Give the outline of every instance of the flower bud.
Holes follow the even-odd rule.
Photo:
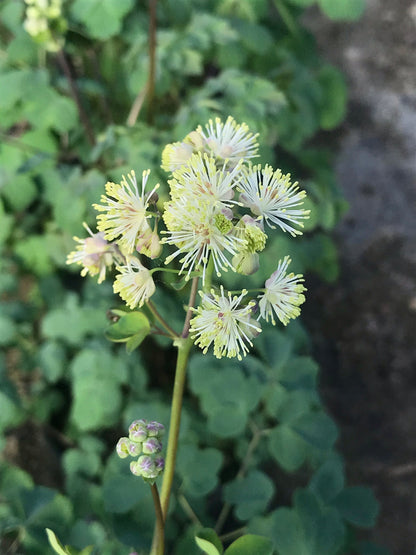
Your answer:
[[[154,460],[156,468],[158,469],[159,473],[160,473],[164,470],[165,462],[164,458],[162,457],[156,457]]]
[[[152,259],[159,257],[162,251],[162,246],[158,234],[156,230],[152,231],[149,225],[138,237],[136,245],[136,249],[139,253],[144,255]]]
[[[143,442],[148,436],[146,421],[144,420],[135,420],[129,427],[129,438],[134,442]]]
[[[130,470],[132,473],[133,474],[137,476],[141,476],[141,468],[138,464],[138,461],[132,461],[130,464]]]
[[[156,421],[149,421],[147,424],[147,428],[148,436],[151,437],[155,437],[160,438],[164,435],[165,429],[165,427],[160,423]]]
[[[137,443],[133,441],[130,441],[128,447],[128,451],[130,456],[135,457],[140,455],[142,450],[141,447],[141,443]]]
[[[142,445],[143,453],[148,454],[154,454],[159,453],[162,449],[162,444],[159,440],[154,437],[145,440]]]
[[[142,455],[138,460],[135,467],[135,472],[139,472],[142,477],[146,479],[155,479],[159,474],[159,472],[152,457],[146,455]]]
[[[256,252],[252,253],[247,251],[243,251],[235,255],[232,259],[232,264],[235,271],[241,274],[246,275],[250,275],[256,272],[259,268],[259,256]]]
[[[130,444],[130,440],[126,437],[121,437],[123,438],[120,438],[117,444],[116,449],[118,456],[123,459],[124,458],[128,457],[130,454],[129,448]]]

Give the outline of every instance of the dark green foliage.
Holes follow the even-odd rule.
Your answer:
[[[117,555],[149,550],[154,520],[152,501],[148,489],[114,453],[115,444],[132,420],[143,417],[168,424],[175,354],[168,337],[147,337],[155,325],[150,311],[129,312],[113,294],[108,281],[98,287],[93,278],[81,278],[76,268],[65,266],[66,256],[74,248],[73,235],[85,236],[82,221],[94,226],[92,203],[98,202],[107,180],[119,181],[123,173],[151,168],[150,183],[160,182],[160,200],[167,199],[166,176],[159,167],[163,145],[179,139],[210,118],[232,116],[261,134],[260,161],[290,171],[308,192],[308,207],[313,211],[300,240],[282,234],[273,241],[258,273],[229,288],[261,286],[275,268],[278,257],[291,254],[294,272],[315,273],[329,282],[337,277],[337,252],[328,234],[347,208],[332,173],[330,153],[312,146],[314,134],[335,128],[345,115],[346,91],[343,75],[320,59],[311,36],[300,26],[299,15],[314,0],[160,0],[158,4],[155,98],[152,111],[145,101],[135,125],[125,126],[133,102],[146,85],[149,64],[147,3],[124,0],[75,0],[64,3],[67,25],[64,50],[96,143],[90,144],[69,82],[56,54],[46,52],[23,30],[24,1],[4,0],[0,6],[0,348],[0,447],[8,447],[0,464],[0,552],[12,544],[23,554],[67,553]],[[169,552],[182,555],[223,553],[227,555],[340,555],[355,550],[363,555],[385,553],[369,543],[358,543],[350,527],[371,528],[377,516],[377,504],[369,489],[346,486],[342,461],[334,450],[338,430],[322,405],[317,388],[318,367],[308,354],[308,335],[298,322],[285,329],[266,329],[255,341],[255,351],[240,363],[195,353],[191,360],[180,437],[176,480],[167,534]],[[179,332],[182,326],[187,288],[169,276],[153,297],[168,325]],[[26,464],[24,446],[29,441],[48,474],[53,464],[37,438],[20,437],[29,422],[36,422],[58,461],[62,477],[48,487],[38,483],[36,464]],[[224,532],[246,525],[251,533],[223,546],[213,530],[204,532],[191,520],[189,507],[206,526],[213,526],[225,502],[230,509]],[[308,487],[293,492],[293,507],[279,507],[276,476],[300,469],[311,478]],[[320,10],[333,19],[356,19],[363,10],[363,0],[319,0]],[[54,531],[55,552],[50,545],[44,528]],[[14,441],[18,446],[14,460],[9,453]]]

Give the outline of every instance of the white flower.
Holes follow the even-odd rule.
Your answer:
[[[74,240],[78,243],[76,250],[70,253],[67,257],[67,264],[75,263],[84,266],[80,274],[85,277],[88,273],[93,276],[98,274],[98,283],[104,281],[107,267],[111,267],[114,262],[122,263],[123,257],[117,246],[111,243],[108,243],[104,237],[104,233],[93,233],[84,221],[83,226],[88,232],[90,237],[83,239],[74,236]]]
[[[126,180],[124,176],[120,184],[108,182],[105,187],[107,196],[102,195],[101,199],[102,205],[96,204],[93,205],[96,210],[107,213],[98,215],[97,220],[97,228],[105,233],[105,238],[111,240],[118,238],[118,242],[129,254],[133,252],[138,236],[150,227],[146,221],[150,216],[147,212],[149,201],[158,186],[157,184],[151,192],[145,195],[145,188],[151,170],[143,171],[142,178],[142,188],[140,194],[134,170],[128,175],[132,188]]]
[[[190,331],[194,339],[196,338],[195,344],[200,346],[205,354],[212,343],[214,348],[214,355],[218,358],[225,356],[230,358],[237,357],[240,361],[246,355],[249,350],[247,345],[252,345],[251,338],[261,331],[260,326],[251,320],[251,314],[255,301],[250,301],[247,305],[240,308],[240,303],[247,293],[244,289],[239,296],[232,296],[230,292],[226,295],[221,285],[220,296],[212,290],[210,295],[200,292],[201,304],[198,308],[193,309],[196,314],[191,321]]]
[[[274,313],[281,322],[286,326],[290,319],[298,317],[300,313],[300,305],[305,301],[305,297],[302,293],[306,290],[302,283],[304,280],[302,275],[286,274],[287,268],[291,261],[287,255],[283,260],[279,261],[277,269],[265,283],[265,291],[263,295],[259,296],[260,300],[259,302],[260,316],[268,321],[270,316],[273,325],[275,325]]]
[[[273,171],[272,167],[267,164],[263,170],[260,165],[251,168],[239,183],[238,188],[242,192],[239,201],[250,209],[259,221],[267,223],[271,228],[275,228],[275,224],[295,237],[302,232],[293,227],[293,223],[302,227],[301,220],[309,217],[309,211],[299,208],[307,193],[299,188],[297,182],[291,183],[289,174],[284,175],[280,170]]]
[[[182,273],[187,269],[187,278],[193,270],[202,270],[202,277],[204,283],[206,268],[210,258],[212,257],[214,268],[218,275],[232,265],[225,254],[228,253],[232,256],[242,249],[245,243],[244,239],[237,237],[234,232],[234,226],[227,216],[208,203],[202,201],[195,197],[190,199],[183,196],[175,201],[171,201],[165,204],[165,211],[163,217],[168,230],[164,233],[169,236],[165,238],[161,242],[177,246],[177,250],[165,260],[168,265],[175,257],[183,255],[179,261],[182,265],[180,273]]]
[[[211,119],[204,129],[200,125],[196,131],[202,136],[205,142],[205,149],[210,155],[228,161],[233,166],[242,159],[247,159],[257,156],[258,146],[257,139],[258,135],[253,135],[245,123],[237,124],[233,118],[229,115],[225,124],[217,117],[214,123]]]
[[[214,159],[205,154],[197,153],[191,156],[187,165],[180,168],[173,172],[173,179],[169,181],[172,198],[177,198],[183,195],[188,196],[196,196],[208,203],[214,205],[220,209],[232,206],[236,202],[231,200],[234,195],[234,189],[242,176],[240,163],[232,171],[227,171],[224,164],[222,169],[217,169]]]
[[[114,293],[119,293],[120,297],[125,301],[127,306],[133,309],[137,306],[141,307],[155,292],[155,284],[149,271],[142,265],[138,259],[131,257],[125,266],[118,267],[119,273],[116,277],[113,286]]]

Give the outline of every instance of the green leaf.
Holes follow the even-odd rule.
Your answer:
[[[207,494],[215,488],[218,482],[218,473],[222,464],[223,456],[221,452],[212,448],[199,449],[195,444],[185,444],[180,446],[178,455],[177,470],[182,478],[182,487],[185,494],[196,497],[201,497]]]
[[[283,425],[279,425],[273,429],[268,437],[268,447],[271,454],[283,469],[289,472],[292,472],[298,469],[303,463],[307,453],[307,449],[305,443],[290,427]]]
[[[371,489],[360,486],[352,486],[344,489],[334,500],[332,504],[336,507],[342,516],[344,518],[353,525],[364,528],[370,528],[374,526],[376,522],[379,510],[379,505]]]
[[[295,492],[294,499],[295,507],[300,519],[306,544],[313,555],[332,555],[337,553],[343,542],[345,533],[345,528],[338,511],[332,508],[322,507],[314,494],[308,490],[300,489]]]
[[[330,65],[326,65],[318,72],[318,79],[321,85],[323,93],[322,97],[320,113],[320,124],[323,129],[328,130],[332,129],[341,123],[344,118],[346,113],[347,97],[347,91],[345,79],[342,73],[338,70]]]
[[[36,486],[35,488],[22,492],[22,504],[25,516],[25,526],[29,534],[35,537],[44,537],[44,529],[49,528],[57,530],[59,534],[65,533],[72,519],[72,505],[68,498],[51,489],[41,486]]]
[[[247,534],[234,541],[227,549],[224,555],[273,555],[273,542],[268,538],[261,536],[251,534]]]
[[[74,18],[86,26],[92,38],[104,40],[120,33],[122,24],[122,20],[126,14],[130,11],[134,4],[134,0],[76,0],[72,6],[71,11]]]
[[[5,242],[9,236],[13,227],[14,219],[12,215],[8,215],[5,211],[3,203],[0,198],[0,219],[1,223],[0,230],[0,248]]]
[[[293,341],[286,333],[273,329],[265,329],[256,340],[256,348],[262,357],[266,362],[268,364],[277,370],[281,368],[286,364],[293,352]]]
[[[198,532],[195,536],[195,540],[198,546],[203,550],[209,555],[221,555],[223,552],[223,547],[221,542],[217,534],[214,529],[208,528],[203,528],[203,529],[198,531]]]
[[[0,390],[0,431],[4,430],[10,426],[16,426],[21,419],[23,415],[21,415],[18,407],[6,393]]]
[[[73,402],[71,414],[72,419],[79,429],[85,431],[108,427],[118,419],[122,398],[119,384],[126,382],[127,372],[124,362],[113,356],[105,349],[98,350],[84,349],[76,356],[71,365],[72,380]]]
[[[195,540],[195,541],[200,549],[205,553],[208,555],[221,555],[221,553],[214,544],[207,540],[200,538],[196,535]]]
[[[71,345],[77,345],[81,343],[87,335],[96,335],[102,333],[107,323],[105,313],[102,309],[96,308],[79,306],[77,298],[72,295],[68,295],[64,306],[50,311],[46,315],[42,322],[42,332],[43,336],[49,339],[62,339]]]
[[[115,513],[125,513],[141,502],[141,501],[148,493],[148,485],[139,477],[130,474],[126,475],[110,476],[105,478],[102,491],[105,507],[108,512]],[[123,461],[126,466],[129,466],[128,461]]]
[[[322,502],[327,503],[331,502],[341,491],[344,487],[345,480],[343,464],[341,457],[336,454],[332,454],[322,465],[313,476],[309,484],[309,488]]]
[[[234,362],[224,360],[220,366],[212,356],[197,355],[191,358],[189,373],[189,381],[191,390],[200,397],[202,411],[207,415],[209,430],[219,437],[230,437],[238,435],[244,430],[250,412],[256,407],[262,396],[264,385],[257,375],[250,375],[250,362],[245,361],[244,365],[239,365]]]
[[[339,20],[356,20],[361,17],[365,9],[365,0],[317,0],[322,10],[330,19]]]
[[[338,432],[335,424],[329,416],[323,413],[309,413],[302,416],[291,425],[292,429],[306,442],[316,448],[324,450],[329,450],[334,444],[338,436]]]
[[[46,528],[46,532],[47,534],[48,540],[51,546],[58,555],[67,555],[71,553],[68,550],[64,548],[57,538],[54,532],[48,528]]]
[[[300,6],[304,6],[304,7],[312,5],[316,0],[289,0],[290,3],[296,5]],[[333,0],[335,1],[337,0]]]
[[[53,341],[47,341],[40,347],[39,354],[39,363],[42,373],[46,380],[52,383],[56,382],[63,374],[64,372],[66,361],[65,351],[63,347],[59,342]]]
[[[274,489],[273,482],[264,473],[254,470],[247,474],[247,476],[241,479],[238,479],[225,485],[224,492],[224,499],[235,506],[235,514],[241,520],[248,520],[252,517],[264,511],[267,505],[274,493]]]
[[[13,343],[17,335],[17,327],[15,323],[12,319],[7,316],[0,316],[0,345],[7,345]]]

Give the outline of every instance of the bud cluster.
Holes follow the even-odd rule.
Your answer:
[[[165,430],[164,426],[158,422],[141,419],[132,422],[129,428],[129,437],[123,437],[118,441],[116,449],[117,453],[120,458],[125,458],[129,456],[138,458],[130,463],[130,469],[133,474],[137,476],[142,476],[144,480],[152,484],[159,475],[164,470],[164,459],[160,455],[162,448],[162,444],[161,439]]]

